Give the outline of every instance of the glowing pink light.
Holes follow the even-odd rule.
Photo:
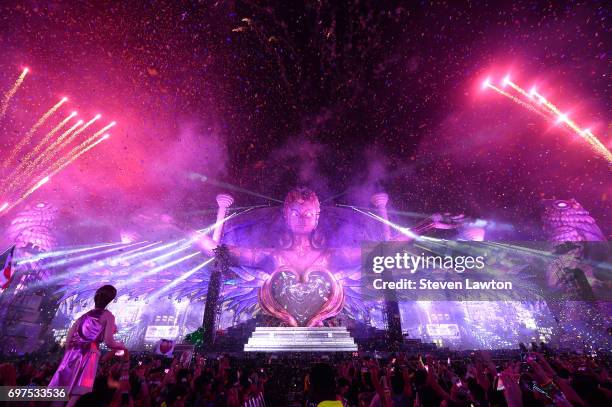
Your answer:
[[[568,116],[565,114],[561,114],[558,116],[557,123],[559,123],[564,122],[565,124],[568,120]]]
[[[502,86],[505,87],[510,83],[510,75],[506,75],[503,80],[502,82]]]
[[[29,72],[29,68],[25,67],[23,70],[22,74],[24,74],[24,75],[28,73]]]
[[[107,133],[105,134],[104,134],[102,138],[101,139],[101,140],[105,140],[109,138],[110,136],[111,135]]]
[[[535,86],[531,88],[529,92],[530,97],[534,97],[532,96],[536,95],[537,92]]]
[[[37,183],[34,189],[38,189],[41,186],[49,182],[50,178],[49,176],[46,176]]]
[[[101,118],[102,117],[101,114],[97,114],[95,117],[95,120],[97,120]]]
[[[73,117],[77,115],[78,114],[77,111],[73,111],[70,115],[70,117]]]
[[[485,89],[489,87],[491,82],[490,79],[491,78],[487,78],[483,81],[482,86],[482,88]]]
[[[8,202],[4,202],[0,207],[0,212],[1,212],[8,208],[9,207],[9,203]]]
[[[62,103],[68,101],[68,98],[67,97],[63,97],[61,100]]]

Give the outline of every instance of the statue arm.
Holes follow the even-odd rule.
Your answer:
[[[260,263],[272,254],[272,250],[264,248],[252,248],[229,245],[224,245],[226,246],[234,263],[249,266],[254,266]],[[215,256],[214,251],[220,244],[205,234],[195,232],[193,235],[193,239],[202,251],[204,253],[209,256]]]

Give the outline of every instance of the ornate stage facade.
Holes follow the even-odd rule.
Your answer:
[[[92,291],[105,283],[117,286],[120,296],[109,308],[117,316],[118,336],[132,349],[152,349],[160,339],[191,342],[208,349],[280,352],[285,351],[353,351],[370,346],[396,348],[408,340],[459,349],[516,347],[519,342],[554,341],[560,328],[559,311],[545,301],[407,301],[395,298],[373,298],[363,290],[361,244],[367,241],[414,241],[431,232],[439,242],[489,239],[487,221],[448,215],[434,215],[415,223],[387,210],[389,197],[381,192],[372,197],[370,208],[343,206],[322,206],[314,192],[303,187],[290,191],[281,207],[232,209],[233,197],[223,194],[216,197],[219,207],[214,225],[192,232],[158,216],[141,217],[120,231],[121,243],[61,247],[57,242],[63,237],[56,232],[57,209],[45,202],[28,208],[13,220],[4,238],[17,244],[16,274],[0,298],[3,353],[20,353],[38,350],[63,339],[70,324],[91,306]],[[549,202],[543,214],[543,229],[552,249],[565,241],[605,240],[589,214],[574,200]],[[571,216],[572,222],[564,222],[564,216]],[[575,222],[582,217],[584,224]]]

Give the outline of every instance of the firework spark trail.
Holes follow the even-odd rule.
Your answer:
[[[79,126],[84,122],[80,120],[72,126],[58,137],[59,138],[48,147],[37,157],[33,161],[27,165],[26,169],[20,174],[17,174],[10,182],[8,188],[2,188],[6,192],[12,191],[15,186],[21,183],[31,176],[36,169],[47,163],[51,157],[46,156],[66,137],[71,133]]]
[[[114,126],[117,123],[112,122],[95,133],[65,155],[59,159],[50,167],[51,171],[52,171],[60,166],[63,161],[67,160],[71,155],[75,154],[88,146],[107,130]]]
[[[486,85],[498,93],[508,98],[514,102],[534,113],[535,113],[548,120],[551,120],[551,117],[550,117],[536,107],[525,102],[512,95],[493,85],[489,83]]]
[[[68,100],[65,96],[57,103],[41,116],[40,118],[24,136],[17,145],[12,151],[7,160],[6,166],[10,166],[12,164],[13,160],[18,154],[22,149],[30,140],[39,127],[43,125],[51,115],[52,115]]]
[[[39,153],[43,146],[60,130],[78,113],[73,112],[63,120],[60,123],[44,136],[42,140],[36,145],[34,149],[27,154],[16,171],[20,171],[28,163],[32,157]]]
[[[612,155],[605,145],[589,130],[582,130],[574,121],[570,119],[553,104],[535,90],[533,90],[533,94],[539,103],[546,107],[552,113],[558,116],[559,120],[570,128],[589,143],[594,150],[602,155],[610,162],[612,162]]]
[[[9,103],[12,98],[19,88],[23,82],[28,72],[28,68],[25,68],[14,84],[9,91],[6,92],[2,101],[0,105],[0,119],[4,117],[8,108]]]
[[[39,188],[50,180],[50,178],[54,176],[80,157],[82,155],[88,151],[95,147],[100,143],[108,138],[108,134],[107,134],[89,146],[78,153],[71,157],[61,165],[35,184],[33,187],[28,190],[16,201],[7,208],[3,213],[5,213],[20,203]]]
[[[33,150],[28,153],[21,161],[18,167],[13,170],[10,176],[5,179],[9,180],[18,178],[21,171],[26,171],[30,170],[32,163],[30,162],[32,157],[39,152],[43,145],[47,143],[49,139],[66,125],[77,113],[73,112],[63,120],[54,128],[48,133],[44,137],[36,146]],[[4,190],[4,187],[0,188],[0,189]],[[2,181],[3,184],[6,181]]]
[[[76,128],[83,123],[83,120],[79,120],[76,124],[66,131],[48,147],[45,150],[32,164],[32,166],[42,166],[48,163],[54,157],[77,136],[99,119],[99,114],[79,128]]]
[[[74,148],[67,154],[56,162],[51,165],[50,169],[52,175],[56,174],[68,165],[73,162],[86,152],[90,150],[98,144],[103,141],[109,138],[110,136],[108,133],[96,141],[92,143],[87,139],[87,143],[83,143]],[[87,146],[84,144],[89,144]]]
[[[95,117],[86,123],[71,134],[67,138],[56,145],[55,151],[53,151],[53,155],[49,158],[53,158],[57,153],[61,151],[66,147],[77,137],[90,126],[102,116],[96,115]],[[46,164],[43,161],[42,165]],[[48,162],[49,160],[45,161]]]
[[[20,203],[26,198],[42,186],[48,182],[49,182],[50,178],[51,177],[47,176],[41,179],[31,187],[17,200],[13,203],[8,206],[3,212],[3,214],[9,211],[14,207]]]
[[[505,80],[506,85],[507,84],[516,91],[522,95],[529,100],[532,99],[532,96],[523,89],[513,82],[512,82],[509,78]]]

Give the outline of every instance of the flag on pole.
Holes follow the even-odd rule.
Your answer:
[[[14,245],[3,252],[0,256],[0,267],[2,267],[2,271],[0,274],[0,287],[3,291],[5,289],[9,286],[13,273],[13,255],[15,247]]]

